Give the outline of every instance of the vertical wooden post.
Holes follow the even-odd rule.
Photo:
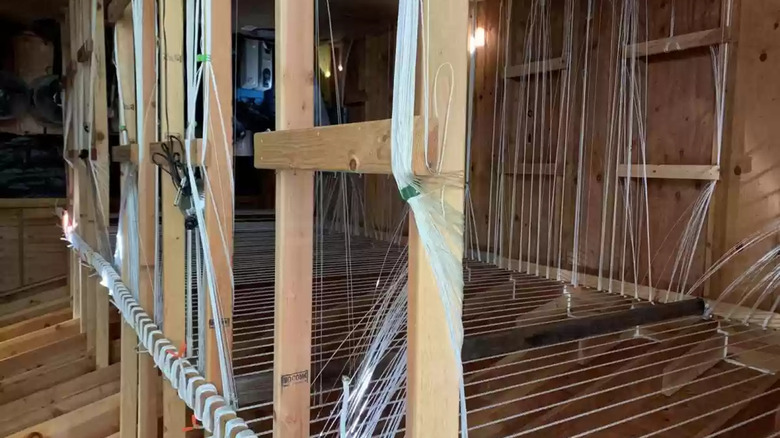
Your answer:
[[[98,198],[91,201],[95,203],[92,210],[101,212],[96,218],[96,236],[95,245],[100,239],[108,237],[97,233],[107,233],[109,214],[109,173],[108,124],[106,82],[106,68],[104,14],[104,0],[97,0],[97,12],[95,18],[93,41],[93,60],[96,64],[96,74],[94,86],[93,102],[94,120],[92,128],[93,146],[96,151],[96,159],[92,164],[96,170],[95,174],[97,190],[96,194]],[[96,289],[95,304],[95,359],[97,368],[107,367],[109,363],[109,351],[110,347],[109,330],[109,303],[108,290],[104,287],[99,285],[100,278],[94,277],[92,281]]]
[[[139,119],[143,119],[143,125],[138,127],[139,149],[143,148],[143,156],[138,165],[138,190],[139,266],[139,302],[148,314],[154,315],[154,280],[156,256],[155,251],[155,205],[157,198],[155,179],[156,167],[152,162],[150,143],[156,140],[157,127],[156,110],[157,93],[155,67],[156,56],[155,33],[155,0],[142,0],[142,26],[141,44],[136,44],[135,52],[140,54],[143,68],[136,80],[141,83],[140,94],[136,94],[136,102]],[[139,354],[138,424],[140,437],[157,437],[158,398],[160,389],[160,379],[152,357],[148,353]]]
[[[410,221],[409,239],[408,402],[406,425],[409,437],[458,436],[459,402],[457,368],[451,344],[448,326],[432,270],[419,237],[413,216]],[[440,108],[447,108],[448,94],[452,90],[452,100],[448,110],[449,128],[445,145],[440,145],[440,150],[444,150],[443,172],[463,174],[465,162],[465,145],[467,69],[468,0],[426,0],[423,5],[428,28],[420,33],[429,33],[428,50],[428,72],[421,72],[427,75],[430,85],[430,100],[437,99]],[[447,192],[447,200],[456,210],[463,211],[463,188]],[[446,63],[451,63],[453,76],[447,74],[448,68],[444,67],[436,88],[433,87],[436,71]],[[422,99],[418,108],[422,114]],[[424,64],[417,62],[421,69]]]
[[[65,91],[70,97],[74,92],[74,74],[72,53],[73,49],[72,43],[74,22],[73,17],[75,12],[73,0],[67,9],[65,18],[61,25],[61,48],[63,56],[63,63],[62,70],[65,77]],[[78,273],[79,259],[75,251],[70,251],[69,256],[69,262],[68,283],[71,299],[72,314],[74,319],[80,318],[79,286]],[[77,194],[75,183],[76,172],[72,167],[66,166],[68,180],[67,193],[69,218],[73,219]],[[75,135],[73,128],[74,124],[71,119],[68,136],[64,138],[66,151],[74,151]]]
[[[116,22],[115,29],[116,45],[115,49],[119,64],[117,73],[121,81],[121,87],[123,99],[124,129],[127,134],[127,143],[137,143],[136,128],[135,65],[133,33],[132,6],[128,5],[120,19]],[[136,350],[138,340],[135,330],[124,321],[121,325],[121,366],[120,389],[121,397],[120,420],[120,438],[138,438],[138,354]],[[128,245],[123,245],[122,254],[123,265],[122,274],[122,280],[127,284],[131,284],[127,264],[129,257]],[[120,231],[123,236],[127,236],[129,232],[127,228]],[[123,226],[128,227],[127,221],[123,220]],[[124,182],[121,189],[124,190]]]
[[[175,203],[177,192],[172,180],[165,174],[161,175],[162,198],[163,295],[163,329],[164,335],[177,346],[183,345],[186,337],[185,318],[185,265],[186,261],[184,243],[185,238],[184,217]],[[160,94],[161,102],[160,109],[162,140],[167,141],[174,137],[184,141],[184,92],[183,45],[184,6],[182,0],[165,0],[159,2],[161,55]],[[186,424],[186,407],[175,389],[167,384],[163,386],[163,437],[184,437]],[[171,148],[177,148],[177,142],[173,141]]]
[[[276,172],[276,243],[274,347],[274,437],[309,437],[310,382],[312,293],[312,280],[314,199],[313,172],[284,170]],[[275,6],[277,87],[276,85],[277,130],[313,127],[314,98],[313,80],[314,74],[313,32],[314,20],[313,2],[305,0],[275,0]]]
[[[206,122],[209,134],[205,164],[208,173],[210,193],[206,193],[205,221],[211,250],[222,320],[218,321],[213,315],[210,300],[208,304],[209,326],[206,341],[206,380],[213,383],[222,392],[222,385],[215,326],[221,323],[227,336],[227,349],[232,350],[232,273],[234,195],[230,169],[232,165],[232,141],[233,137],[232,108],[233,91],[232,80],[232,2],[228,0],[212,0],[211,20],[212,30],[212,43],[210,56],[211,73],[205,73],[203,82],[204,92],[209,94],[210,104],[209,116]]]

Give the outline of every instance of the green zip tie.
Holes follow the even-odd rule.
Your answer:
[[[400,193],[402,198],[404,202],[408,201],[408,200],[417,196],[420,194],[418,190],[414,187],[410,185],[409,185],[400,190]]]
[[[120,131],[122,131],[126,130],[126,126],[124,125],[120,125],[119,128]]]
[[[211,58],[209,54],[200,54],[196,55],[196,61],[199,62],[210,62],[211,60]]]

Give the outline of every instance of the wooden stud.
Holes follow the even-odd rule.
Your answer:
[[[205,224],[210,245],[215,277],[216,292],[221,312],[221,319],[214,318],[211,300],[207,301],[207,314],[210,320],[206,338],[206,353],[205,378],[223,392],[216,334],[215,325],[222,324],[229,354],[232,349],[232,270],[234,195],[230,169],[232,165],[233,135],[232,39],[232,2],[228,0],[213,0],[211,6],[212,44],[209,65],[204,74],[204,93],[208,93],[211,106],[206,123],[210,132],[205,160],[211,191],[206,193]]]
[[[139,274],[139,303],[150,316],[155,314],[154,286],[153,282],[156,261],[155,246],[155,234],[156,228],[155,205],[157,201],[155,186],[156,167],[149,161],[144,161],[138,164],[138,186]],[[140,77],[136,77],[136,88],[141,94],[136,94],[136,108],[140,115],[155,114],[156,98],[155,70],[156,44],[155,32],[156,4],[155,0],[142,0],[142,21],[143,25],[140,48],[137,44],[134,51],[140,52],[143,60],[143,70]],[[145,353],[138,356],[138,435],[145,437],[156,437],[158,433],[158,399],[160,392],[160,378],[152,357]],[[137,127],[139,144],[146,154],[150,153],[150,143],[156,140],[157,126],[155,117],[144,117],[144,125]]]
[[[95,170],[98,199],[92,201],[93,209],[97,209],[101,213],[96,215],[95,244],[94,248],[97,248],[100,233],[108,233],[109,219],[109,166],[107,88],[106,73],[107,65],[105,45],[104,12],[104,0],[96,0],[97,8],[94,26],[93,60],[96,64],[96,71],[93,100],[94,122],[92,127],[93,147],[97,154],[97,159],[91,163]],[[95,356],[97,368],[107,367],[109,363],[109,299],[108,290],[104,287],[99,285],[100,278],[96,276],[91,279],[96,290],[95,303]]]
[[[438,290],[431,267],[422,245],[413,215],[411,215],[409,233],[408,386],[408,405],[406,417],[407,437],[457,436],[459,427],[458,374],[447,321],[439,294],[430,292]],[[417,76],[427,75],[429,83],[433,83],[438,67],[446,62],[451,64],[453,73],[451,78],[440,82],[428,99],[438,101],[439,107],[448,106],[449,131],[439,148],[446,151],[443,161],[443,172],[460,175],[461,183],[464,173],[466,111],[468,12],[468,0],[427,0],[423,6],[429,13],[428,69]],[[459,212],[463,211],[463,187],[447,191],[446,201]],[[455,308],[453,317],[459,320],[461,310]],[[422,113],[423,99],[418,99],[418,109]],[[463,254],[456,253],[459,261]]]
[[[176,204],[177,190],[168,174],[161,173],[162,194],[163,302],[163,334],[176,346],[180,348],[186,342],[185,247],[184,217]],[[164,140],[175,136],[182,141],[185,127],[184,114],[184,92],[183,43],[184,5],[182,0],[167,0],[158,3],[161,33],[160,37],[161,51],[160,99],[161,129]],[[184,437],[187,417],[187,407],[170,384],[163,384],[163,437]]]
[[[123,321],[121,326],[120,354],[121,358],[120,389],[121,396],[120,411],[120,434],[122,438],[136,438],[138,434],[138,354],[136,350],[138,339],[134,329],[130,325]],[[135,66],[132,13],[132,9],[129,5],[115,24],[116,51],[119,62],[118,74],[121,80],[122,93],[123,97],[124,129],[129,142],[136,142],[135,79]],[[122,257],[123,263],[123,282],[129,282],[128,266],[129,254],[128,247],[124,244]],[[109,7],[113,6],[119,0],[114,0]],[[116,146],[112,150],[112,157],[116,152]],[[123,181],[128,175],[122,175]],[[127,224],[126,220],[122,223]]]
[[[276,250],[274,336],[274,436],[288,438],[309,436],[311,359],[312,272],[314,216],[314,180],[312,171],[281,170],[276,173]],[[313,3],[305,0],[275,0],[276,46],[276,69],[283,73],[277,76],[276,100],[277,112],[276,131],[313,127],[314,92],[313,87],[314,67],[312,50],[314,14]]]
[[[255,134],[255,168],[265,169],[354,172],[376,174],[392,174],[391,155],[391,119],[384,120],[336,125],[324,127],[287,130]],[[414,153],[413,168],[416,175],[428,175],[424,152],[425,138],[423,118],[419,115],[414,122]],[[438,123],[432,120],[429,124],[428,141],[433,145],[437,144]]]

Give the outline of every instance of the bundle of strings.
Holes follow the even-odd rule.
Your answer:
[[[777,256],[780,255],[780,247],[774,244],[763,256],[759,258],[733,280],[719,296],[717,300],[709,305],[705,315],[711,316],[720,304],[736,293],[743,292],[737,305],[741,305],[751,298],[755,299],[753,305],[743,320],[747,323],[760,305],[775,293],[780,285],[780,264],[777,260]],[[740,241],[723,254],[699,279],[686,289],[686,295],[692,295],[710,278],[741,254],[772,237],[780,234],[780,219],[773,221]],[[767,327],[780,303],[780,297],[775,299],[771,306],[771,311],[761,325]],[[732,316],[734,307],[727,315]]]
[[[203,95],[202,136],[201,141],[200,162],[205,163],[208,147],[216,147],[215,155],[223,154],[229,164],[232,160],[232,145],[227,140],[227,131],[224,125],[220,126],[215,139],[209,145],[209,114],[213,109],[211,104],[215,103],[219,120],[224,121],[214,73],[212,69],[209,55],[212,43],[211,0],[187,0],[186,5],[186,32],[185,36],[187,93],[187,125],[184,143],[187,175],[191,182],[197,180],[192,157],[197,125],[196,109],[202,82],[214,92],[215,102],[211,102],[211,93],[205,89]],[[217,284],[214,262],[211,256],[211,247],[215,245],[230,259],[224,228],[218,214],[214,225],[220,230],[220,241],[214,242],[206,231],[205,213],[207,208],[216,209],[215,194],[209,179],[209,173],[203,168],[201,173],[203,177],[205,194],[200,193],[196,184],[191,184],[194,208],[198,223],[197,236],[201,246],[203,267],[205,274],[205,284],[198,283],[199,306],[203,307],[208,299],[214,324],[222,384],[225,399],[233,406],[237,406],[237,401],[231,356],[228,347],[228,336],[222,315],[223,313],[218,296],[225,294],[233,295],[233,273],[229,268],[226,273],[229,277],[229,291],[220,290]],[[235,207],[232,202],[234,196],[233,177],[231,173],[228,197],[231,210]],[[204,367],[204,344],[199,340],[199,368]],[[199,329],[204,327],[207,322],[201,318],[198,322]],[[192,260],[187,260],[188,267],[192,265]],[[206,206],[206,199],[210,200],[210,204]],[[232,174],[232,164],[228,168]]]
[[[415,177],[412,166],[414,110],[418,27],[422,17],[419,0],[400,0],[399,5],[393,95],[392,127],[391,132],[393,174],[402,197],[411,209],[425,253],[433,271],[441,304],[447,321],[453,361],[457,370],[460,396],[460,432],[463,437],[468,434],[461,356],[463,329],[461,317],[463,281],[460,256],[463,248],[463,214],[446,202],[447,178],[441,174],[423,179]],[[377,320],[370,324],[369,336],[370,340],[354,379],[345,379],[341,402],[340,428],[342,436],[373,436],[381,426],[381,436],[390,436],[397,430],[406,407],[406,399],[403,395],[407,364],[406,351],[408,341],[403,334],[407,319],[408,265],[404,262],[390,286],[377,301]],[[425,103],[424,116],[427,133],[428,107],[428,84],[427,75],[424,84]],[[445,142],[447,126],[446,118],[443,125]],[[424,70],[429,71],[426,60]],[[425,56],[426,38],[423,43]],[[435,293],[427,290],[419,293]],[[436,170],[441,171],[441,162]]]

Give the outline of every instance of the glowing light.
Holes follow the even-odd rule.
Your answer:
[[[343,71],[343,67],[340,63],[337,68],[339,72],[342,72]]]
[[[474,31],[473,35],[470,36],[469,41],[469,52],[474,53],[477,48],[484,47],[486,39],[485,34],[485,30],[481,27],[477,27]]]
[[[330,71],[326,71],[325,70],[324,75],[326,78],[330,78],[331,77],[331,73]]]
[[[75,228],[76,224],[71,221],[69,215],[67,211],[63,211],[62,216],[62,226],[64,233],[66,236],[70,234]]]

